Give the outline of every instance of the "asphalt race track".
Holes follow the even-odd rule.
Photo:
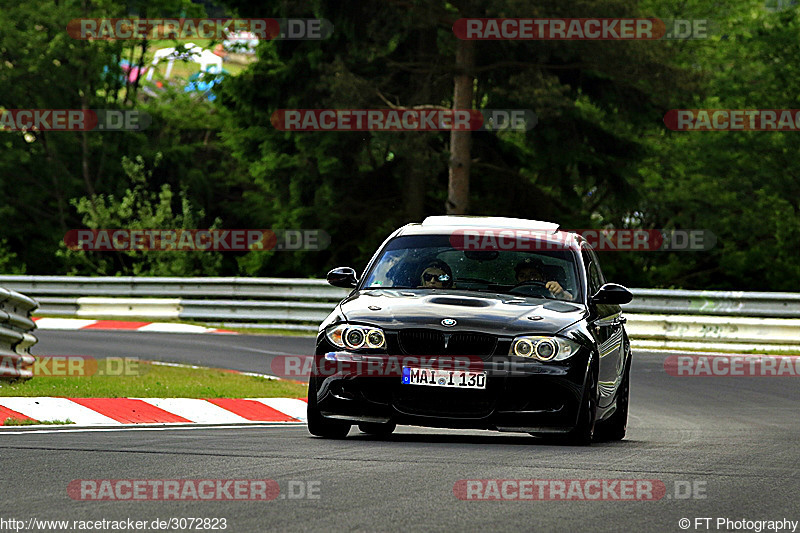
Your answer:
[[[306,336],[274,336],[252,335],[163,333],[108,331],[70,331],[40,330],[35,333],[39,341],[30,351],[35,355],[83,355],[97,358],[114,357],[134,357],[142,359],[222,368],[267,374],[274,374],[270,365],[275,357],[281,355],[310,355],[314,353],[315,338]]]
[[[2,495],[2,518],[74,520],[146,520],[188,517],[227,518],[227,531],[345,530],[350,531],[457,530],[596,531],[682,531],[678,520],[689,518],[689,531],[747,531],[735,525],[718,527],[716,520],[800,520],[800,400],[797,378],[671,377],[663,369],[664,354],[634,352],[629,436],[622,442],[595,444],[588,448],[558,446],[523,435],[402,427],[386,441],[364,436],[354,428],[344,442],[312,438],[303,426],[158,429],[0,431],[0,476],[5,487],[16,487]],[[129,355],[267,373],[271,356],[309,353],[314,339],[248,336],[40,331],[36,354]],[[76,501],[67,496],[67,485],[75,479],[275,479],[282,495],[273,501],[218,502],[214,501]],[[659,480],[667,492],[656,501],[463,501],[454,496],[454,484],[461,479],[614,480]]]

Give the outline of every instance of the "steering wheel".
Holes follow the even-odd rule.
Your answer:
[[[507,292],[514,293],[520,289],[527,287],[540,290],[531,290],[521,291],[521,293],[532,296],[535,294],[542,294],[546,297],[552,297],[552,294],[546,286],[547,282],[535,280],[526,280],[518,283]]]

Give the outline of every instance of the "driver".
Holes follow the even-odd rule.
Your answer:
[[[528,281],[536,281],[544,283],[544,285],[555,298],[571,301],[574,299],[573,295],[567,291],[556,281],[546,281],[543,264],[540,260],[533,258],[527,258],[516,265],[515,269],[516,279],[518,284]]]
[[[448,264],[443,261],[437,259],[428,264],[423,270],[420,276],[420,288],[451,288],[453,284],[452,276],[452,272]]]

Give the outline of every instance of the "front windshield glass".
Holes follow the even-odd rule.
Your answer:
[[[454,248],[448,235],[419,235],[398,237],[389,243],[367,276],[363,288],[449,289],[510,294],[522,296],[581,302],[576,264],[576,254],[570,250],[536,251],[514,250],[468,251]]]

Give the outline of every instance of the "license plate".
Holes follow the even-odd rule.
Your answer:
[[[471,389],[486,389],[486,372],[482,372],[455,370],[447,370],[426,368],[410,367],[403,366],[402,371],[402,383],[409,385],[436,386],[441,387]]]

